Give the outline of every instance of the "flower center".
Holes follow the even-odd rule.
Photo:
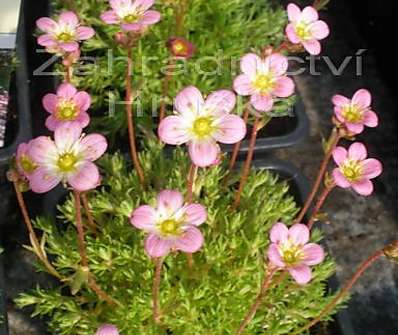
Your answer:
[[[274,86],[274,79],[272,75],[270,74],[260,74],[258,75],[257,75],[253,83],[253,86],[259,91],[263,93],[267,93],[272,90],[272,89]]]
[[[173,219],[168,219],[160,223],[159,228],[160,234],[166,237],[175,236],[179,236],[181,233],[180,222],[177,221]]]
[[[65,172],[69,172],[73,171],[78,160],[75,154],[71,153],[63,153],[65,154],[60,155],[57,162],[57,165],[60,171]]]
[[[299,22],[295,27],[295,31],[297,36],[302,40],[307,40],[311,38],[312,36],[309,28],[309,24],[308,24],[304,22]]]
[[[184,43],[180,42],[176,42],[174,45],[174,49],[177,53],[186,52],[186,48]]]
[[[353,182],[357,181],[362,177],[363,171],[362,165],[360,161],[354,160],[349,160],[344,163],[344,164],[340,169],[343,174],[349,181]]]
[[[283,261],[286,265],[293,266],[300,262],[303,259],[304,255],[301,245],[297,245],[291,242],[292,241],[288,241],[283,244],[279,246],[282,256]]]
[[[129,24],[137,22],[140,18],[142,16],[136,13],[130,13],[126,15],[123,18],[123,20],[124,22]]]
[[[74,102],[73,102],[69,100],[62,100],[57,106],[56,115],[59,120],[66,121],[70,121],[75,119],[78,113],[78,111],[77,107]]]
[[[193,127],[193,131],[195,135],[199,138],[203,138],[209,136],[214,130],[213,124],[212,126],[213,121],[211,117],[200,117],[194,121]]]
[[[355,123],[361,122],[363,118],[363,114],[361,108],[355,105],[350,104],[345,106],[344,105],[342,112],[343,116],[348,122]]]
[[[57,40],[61,42],[67,43],[68,42],[74,41],[74,34],[70,32],[66,31],[64,31],[57,34],[56,39]]]
[[[37,167],[37,165],[31,160],[29,156],[25,155],[22,155],[19,162],[21,167],[25,173],[26,172],[28,174],[32,173]]]

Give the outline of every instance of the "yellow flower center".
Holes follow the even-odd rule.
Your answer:
[[[193,131],[195,135],[199,138],[204,138],[210,135],[214,130],[213,124],[212,126],[213,121],[211,117],[200,117],[194,121],[193,127]]]
[[[297,36],[302,40],[307,40],[311,38],[312,36],[308,24],[304,22],[299,22],[295,27],[295,31]]]
[[[159,224],[159,230],[162,236],[167,237],[173,236],[177,236],[181,235],[182,231],[180,226],[181,226],[180,222],[177,221],[173,219],[169,219],[164,221]]]
[[[363,168],[361,162],[356,160],[349,160],[343,164],[340,169],[343,174],[349,181],[354,182],[358,180],[362,177],[363,172]]]
[[[134,23],[138,21],[139,21],[140,17],[140,15],[135,13],[131,13],[126,15],[123,17],[123,20],[124,22],[129,24]]]
[[[73,102],[69,100],[64,100],[57,104],[57,106],[56,115],[59,120],[66,121],[71,121],[75,119],[78,113],[78,109],[74,102]]]
[[[70,32],[64,31],[60,33],[56,36],[56,39],[61,42],[65,42],[65,43],[74,41],[74,34]]]
[[[253,86],[259,91],[263,93],[267,93],[273,89],[275,83],[274,80],[273,76],[270,74],[261,74],[257,75],[253,83]]]
[[[57,164],[58,167],[61,172],[72,172],[75,168],[75,166],[78,160],[75,154],[71,153],[65,153],[61,155],[60,155],[58,159]]]
[[[303,257],[304,259],[304,254],[302,250],[302,246],[300,245],[294,244],[292,241],[288,240],[283,244],[279,246],[284,263],[290,266],[293,266],[302,261]]]
[[[174,45],[174,50],[178,53],[185,52],[186,50],[185,44],[181,42],[176,42]]]
[[[28,173],[29,174],[33,172],[37,167],[37,165],[31,160],[29,156],[25,155],[22,155],[19,161],[19,163],[24,172]]]
[[[361,108],[355,105],[350,104],[343,107],[342,114],[343,116],[348,122],[355,123],[361,122],[363,118],[363,114]]]

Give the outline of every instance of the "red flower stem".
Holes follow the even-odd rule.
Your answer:
[[[161,101],[159,119],[159,125],[166,115],[166,100],[168,96],[169,88],[172,78],[172,73],[170,69],[172,67],[175,65],[175,60],[172,56],[172,54],[169,58],[167,69],[164,79],[163,83],[163,87]]]
[[[328,141],[328,146],[327,151],[321,164],[316,180],[308,197],[303,207],[300,212],[295,221],[296,223],[300,223],[309,209],[321,185],[324,176],[327,169],[328,164],[332,156],[333,151],[337,145],[342,136],[341,135],[338,129],[334,128],[332,132]]]
[[[193,199],[193,190],[195,178],[197,171],[197,167],[196,165],[192,163],[189,170],[187,183],[187,187],[186,202],[188,203],[192,203]]]
[[[89,203],[89,200],[87,194],[85,192],[81,194],[82,203],[87,217],[88,222],[90,227],[93,231],[95,234],[97,231],[97,227],[92,215]]]
[[[333,309],[349,292],[362,275],[377,259],[381,257],[384,253],[385,247],[384,249],[379,250],[367,259],[362,263],[354,274],[344,287],[339,293],[322,311],[316,318],[311,321],[306,325],[290,335],[295,335],[302,334],[308,330],[313,326],[322,320],[325,316],[329,314]]]
[[[326,187],[325,187],[323,191],[319,197],[314,209],[312,212],[311,216],[307,224],[307,225],[310,231],[311,230],[315,222],[317,215],[325,202],[328,196],[334,188],[335,186],[333,183],[333,185]]]
[[[265,277],[262,283],[260,291],[251,307],[246,315],[245,319],[241,323],[235,335],[241,335],[244,331],[255,315],[258,309],[262,304],[265,297],[267,291],[273,282],[274,275],[279,270],[276,268],[272,268],[269,272]],[[281,283],[285,277],[285,274],[282,274],[275,283],[277,285]]]
[[[133,65],[132,62],[132,53],[130,48],[127,49],[128,59],[128,64],[126,74],[126,114],[128,126],[128,130],[130,149],[130,154],[141,185],[144,185],[145,182],[144,173],[139,160],[135,140],[135,134],[133,118],[133,110],[132,112],[133,104],[132,83],[131,78]]]
[[[49,261],[43,251],[40,243],[32,225],[28,211],[24,200],[23,195],[19,188],[18,182],[13,180],[13,184],[15,191],[18,203],[22,214],[23,220],[28,230],[32,246],[37,256],[44,265],[49,273],[60,280],[64,279],[62,277]]]
[[[153,297],[153,318],[155,323],[158,324],[160,323],[160,317],[161,319],[160,310],[160,303],[159,299],[160,293],[161,271],[162,269],[163,261],[161,257],[155,259],[155,270],[153,282],[153,292],[152,290]]]
[[[255,146],[258,132],[258,128],[260,124],[260,117],[256,116],[253,126],[247,155],[244,165],[242,174],[238,190],[236,192],[233,207],[235,209],[239,207],[241,198],[241,194],[247,181],[250,171],[250,169],[254,153]]]

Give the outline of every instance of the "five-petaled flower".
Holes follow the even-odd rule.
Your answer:
[[[241,141],[244,137],[246,133],[246,125],[240,116],[229,114],[234,109],[236,102],[236,96],[232,91],[226,90],[221,90],[211,93],[205,101],[200,91],[195,87],[191,86],[182,90],[177,96],[175,100],[176,115],[166,117],[160,124],[158,132],[161,140],[167,144],[178,145],[187,143],[191,159],[194,164],[200,167],[204,167],[212,165],[217,159],[220,152],[220,148],[217,142],[228,144],[232,144]]]
[[[329,29],[327,24],[323,21],[319,20],[319,16],[317,11],[314,7],[308,6],[301,11],[297,5],[292,3],[288,5],[287,10],[290,23],[286,26],[286,35],[290,42],[294,44],[302,44],[305,49],[312,55],[318,55],[321,51],[321,45],[319,41],[325,38],[329,35]]]
[[[364,126],[375,127],[378,125],[378,118],[375,112],[370,109],[372,99],[371,94],[366,89],[359,89],[354,95],[351,100],[341,95],[335,95],[332,100],[334,105],[335,105],[334,110],[336,118],[339,123],[344,125],[349,132],[354,135],[361,133],[364,129]]]
[[[75,121],[79,123],[82,128],[84,128],[89,124],[90,118],[87,112],[91,104],[91,99],[89,94],[83,91],[79,91],[72,85],[68,83],[62,83],[57,90],[57,94],[49,94],[45,95],[42,102],[45,109],[51,114],[46,121],[46,125],[49,130],[53,131],[58,127],[66,122]]]
[[[41,136],[33,140],[28,151],[29,155],[38,166],[34,171],[29,178],[31,190],[37,193],[43,193],[49,191],[61,182],[67,183],[74,189],[78,191],[86,191],[95,188],[100,183],[100,175],[97,167],[93,162],[103,155],[107,147],[107,141],[102,135],[98,134],[82,135],[82,129],[78,122],[68,122],[57,128],[54,133],[54,141],[49,137]]]
[[[103,13],[100,18],[107,24],[120,24],[123,31],[140,31],[144,29],[148,26],[157,23],[160,19],[160,12],[153,10],[147,10],[154,5],[155,0],[110,0],[109,2],[112,9]]]
[[[356,141],[349,147],[348,151],[342,147],[335,148],[333,152],[333,158],[338,167],[333,170],[333,179],[337,185],[343,188],[347,188],[352,187],[355,191],[361,195],[368,196],[373,192],[373,184],[370,180],[377,177],[382,173],[382,164],[376,159],[367,159],[367,151],[365,145]]]
[[[115,325],[109,324],[105,324],[98,328],[98,329],[95,334],[96,335],[119,335],[119,333],[118,329]]]
[[[68,53],[75,52],[79,49],[79,41],[90,39],[96,33],[91,27],[80,26],[79,20],[76,14],[70,11],[60,13],[58,22],[57,22],[50,18],[46,17],[39,18],[36,23],[39,29],[46,33],[39,36],[38,39],[38,44],[45,47],[50,52],[58,53],[60,52],[64,52]]]
[[[171,37],[167,42],[167,46],[169,49],[172,55],[178,59],[188,59],[192,57],[195,51],[195,48],[191,42],[186,39],[182,37]]]
[[[324,260],[325,256],[324,250],[320,245],[313,243],[309,243],[310,232],[307,226],[303,224],[295,224],[289,229],[284,223],[277,223],[272,228],[270,234],[271,245],[268,250],[268,258],[272,265],[278,268],[285,269],[288,271],[298,284],[302,285],[307,283],[312,279],[312,274],[310,266],[316,265],[320,263]]]
[[[203,243],[203,235],[197,227],[206,221],[207,215],[207,211],[202,205],[194,203],[192,204],[184,204],[183,196],[180,192],[172,190],[163,190],[158,194],[156,207],[145,205],[141,206],[134,210],[131,215],[130,220],[132,225],[149,233],[145,242],[145,249],[148,255],[152,257],[161,257],[166,255],[173,250],[179,250],[188,253],[193,253],[199,250]]]
[[[37,164],[29,154],[29,150],[32,142],[32,140],[27,143],[22,143],[18,145],[16,156],[16,166],[18,171],[20,175],[28,179],[29,179],[38,166]]]
[[[294,92],[295,86],[293,80],[286,76],[288,65],[288,61],[286,57],[280,54],[275,53],[263,59],[255,54],[251,53],[246,55],[242,58],[240,63],[242,74],[237,77],[234,81],[234,90],[240,95],[247,96],[251,96],[250,102],[257,111],[264,112],[272,110],[275,97],[285,98],[291,96]]]

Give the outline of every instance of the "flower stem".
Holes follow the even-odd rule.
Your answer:
[[[106,301],[111,305],[121,305],[120,303],[111,297],[99,287],[94,277],[90,272],[88,262],[85,243],[84,228],[82,223],[81,210],[80,192],[76,191],[73,192],[74,196],[76,216],[76,224],[78,236],[78,247],[82,265],[88,272],[88,285],[97,295],[100,299]]]
[[[260,291],[251,307],[246,315],[244,319],[241,323],[236,333],[236,335],[241,335],[244,331],[252,319],[255,315],[258,309],[261,305],[267,291],[271,285],[275,274],[278,270],[277,268],[271,268],[269,272],[266,275],[262,283]],[[282,275],[281,275],[275,284],[279,284],[284,278],[286,276]]]
[[[307,224],[307,225],[310,231],[315,223],[316,217],[326,200],[328,196],[334,188],[335,187],[334,183],[333,185],[325,187],[318,200],[313,211],[312,212],[311,216]]]
[[[61,281],[63,279],[57,270],[52,266],[47,257],[43,251],[36,234],[33,228],[24,199],[22,193],[19,188],[18,182],[13,180],[13,183],[17,199],[23,218],[23,220],[28,230],[32,246],[35,253],[44,265],[49,273]]]
[[[177,36],[181,35],[183,32],[184,24],[184,20],[187,7],[188,3],[187,4],[187,0],[180,0],[178,2],[180,3],[174,7],[174,11],[176,20],[175,31]]]
[[[320,167],[316,180],[308,197],[302,209],[297,217],[295,221],[296,223],[300,223],[309,209],[318,191],[324,176],[327,169],[328,164],[332,156],[333,151],[337,145],[342,136],[337,128],[334,128],[329,138],[326,153]]]
[[[170,55],[168,62],[167,70],[164,78],[163,85],[162,95],[160,109],[159,119],[159,123],[163,120],[166,115],[166,100],[168,96],[169,88],[172,78],[172,73],[170,69],[172,67],[175,65],[175,59],[171,56]]]
[[[320,321],[333,310],[333,309],[349,292],[358,280],[362,275],[377,259],[383,255],[385,248],[379,250],[372,255],[362,263],[351,278],[344,287],[339,293],[322,311],[316,318],[311,321],[306,325],[293,333],[292,335],[302,334]]]
[[[145,182],[144,173],[139,160],[135,140],[135,134],[133,118],[133,110],[132,112],[133,104],[132,84],[131,79],[133,65],[132,62],[132,52],[129,47],[127,50],[128,57],[127,58],[128,64],[126,74],[126,114],[128,126],[128,131],[131,157],[139,179],[142,186]]]
[[[186,201],[187,203],[191,203],[193,199],[193,190],[195,179],[197,172],[197,167],[196,165],[192,163],[189,170],[187,184],[187,188]]]
[[[160,323],[160,304],[159,300],[160,292],[161,270],[162,270],[163,261],[161,257],[155,259],[155,272],[153,282],[153,313],[153,318],[155,323],[158,324]]]
[[[89,225],[92,229],[95,234],[96,234],[97,230],[97,227],[92,215],[90,207],[88,198],[87,193],[85,193],[85,192],[81,194],[82,203],[88,220]]]

